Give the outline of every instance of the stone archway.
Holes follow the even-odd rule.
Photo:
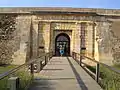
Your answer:
[[[64,53],[63,56],[69,56],[70,54],[70,38],[67,34],[63,33],[61,33],[57,35],[55,39],[55,56],[60,56],[60,51],[59,53],[60,47],[61,45],[64,49]]]

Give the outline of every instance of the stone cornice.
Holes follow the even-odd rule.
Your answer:
[[[57,16],[59,15],[44,15],[42,16],[36,16],[36,18],[33,18],[37,21],[41,21],[48,22],[75,22],[88,21],[102,22],[109,21],[107,20],[109,19],[104,16],[100,17],[102,16],[75,16],[61,15]]]
[[[100,15],[105,15],[116,16],[120,16],[120,9],[105,9],[91,8],[71,8],[57,7],[2,7],[4,8],[0,8],[0,12],[1,14],[4,13],[2,14],[7,13],[11,13],[15,14],[13,13],[22,14],[31,14],[31,12],[46,12],[44,11],[49,12],[74,12],[72,13],[80,12],[78,13],[82,12],[95,13],[96,13]]]

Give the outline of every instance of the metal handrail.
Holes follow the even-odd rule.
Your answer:
[[[101,80],[100,75],[100,66],[101,64],[104,68],[105,67],[110,70],[114,72],[115,73],[120,75],[120,70],[117,69],[113,67],[107,65],[98,61],[93,58],[88,57],[82,54],[81,54],[74,52],[73,51],[72,56],[75,60],[77,60],[76,56],[79,55],[80,57],[79,63],[81,67],[83,63],[85,66],[86,64],[82,62],[82,59],[85,58],[89,59],[89,60],[94,62],[95,64],[96,62],[96,72],[94,77],[95,77],[96,82],[100,83],[99,82],[100,78]]]
[[[117,69],[113,67],[107,65],[98,61],[94,59],[80,54],[75,52],[72,52],[77,54],[88,59],[96,63],[100,64],[113,71],[116,73],[120,74],[120,70]]]
[[[50,53],[47,53],[43,55],[38,58],[34,59],[29,59],[31,60],[23,64],[12,69],[8,71],[1,74],[0,75],[0,80],[10,75],[11,74],[12,74],[20,69],[25,66],[33,63],[38,61],[42,61],[41,60],[37,60],[40,58],[47,55],[48,54],[52,53],[53,52],[48,52]]]

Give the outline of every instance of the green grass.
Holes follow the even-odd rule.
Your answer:
[[[0,74],[12,69],[16,67],[16,65],[8,65],[4,66],[0,66]]]
[[[0,66],[0,74],[7,72],[7,71],[12,69],[16,67],[16,65],[4,65]],[[1,80],[0,81],[0,90],[9,90],[7,88],[8,84],[7,86],[8,77],[5,78]]]
[[[24,67],[19,69],[19,70],[12,74],[8,76],[1,80],[0,81],[0,90],[9,90],[9,84],[8,80],[11,76],[15,77],[19,77],[20,81],[20,85],[19,83],[20,87],[20,89],[18,90],[26,90],[27,87],[25,86],[28,86],[30,83],[32,79],[32,76],[28,70],[27,66]],[[0,69],[0,73],[2,73],[12,69],[16,67],[16,65],[11,65],[7,66],[1,66]]]
[[[120,65],[114,65],[113,67],[120,70]]]
[[[120,75],[116,73],[113,71],[112,71],[105,67],[100,65],[100,77],[101,79],[100,84],[103,89],[104,90],[120,90]],[[93,72],[94,74],[96,69],[96,68],[91,66],[87,66],[87,68]],[[116,69],[120,69],[120,65],[114,65],[113,67],[118,68]]]
[[[94,66],[90,66],[86,65],[87,68],[94,73],[96,73],[96,67]]]

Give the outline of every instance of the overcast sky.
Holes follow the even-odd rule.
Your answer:
[[[120,7],[120,0],[1,0],[0,3],[0,7],[70,7],[85,8],[108,8],[119,9]]]

